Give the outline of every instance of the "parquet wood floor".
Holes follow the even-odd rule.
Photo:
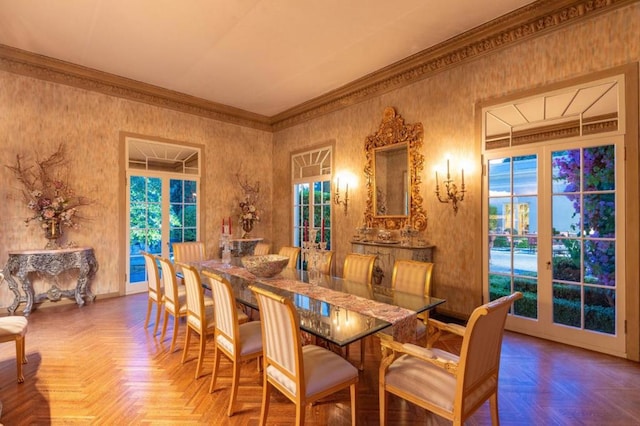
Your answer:
[[[169,354],[170,336],[163,341],[151,335],[153,327],[143,328],[146,305],[146,294],[100,300],[81,308],[69,304],[37,309],[30,315],[27,342],[28,363],[24,366],[25,384],[16,383],[14,344],[0,344],[0,399],[3,404],[0,422],[7,426],[20,425],[202,425],[257,425],[261,401],[261,376],[254,363],[244,365],[238,394],[239,410],[231,419],[226,416],[231,379],[230,363],[223,358],[217,392],[208,393],[213,361],[212,351],[208,351],[201,378],[194,380],[197,339],[193,339],[189,360],[184,364],[180,363],[184,326],[181,330],[178,350]],[[505,425],[640,425],[640,366],[636,363],[508,332],[504,342],[499,395],[501,423]],[[376,338],[366,340],[365,371],[361,374],[358,416],[360,425],[378,425],[378,369],[380,358]],[[346,390],[307,409],[307,425],[349,425],[349,398]],[[394,425],[445,425],[449,423],[391,396],[390,417]],[[287,425],[294,421],[294,406],[274,391],[268,424]],[[487,426],[491,422],[486,403],[466,424]],[[447,350],[459,347],[459,339],[451,339],[440,342]]]

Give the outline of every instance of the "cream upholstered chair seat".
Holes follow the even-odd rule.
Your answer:
[[[146,328],[148,327],[151,314],[154,304],[156,307],[156,313],[153,334],[155,336],[157,332],[161,314],[163,309],[164,299],[163,290],[160,283],[160,279],[158,270],[158,266],[156,262],[156,257],[148,253],[142,253],[145,262],[145,266],[147,274],[148,288],[148,303],[144,326]]]
[[[25,351],[26,343],[25,343],[28,326],[28,321],[25,317],[19,316],[8,316],[6,317],[0,317],[0,343],[6,342],[15,341],[16,349],[17,379],[18,383],[24,383],[24,377],[22,368],[22,364],[27,363],[26,353]]]
[[[306,406],[326,396],[348,387],[350,391],[352,424],[355,425],[357,414],[357,394],[358,372],[355,367],[335,353],[323,348],[313,345],[302,346],[299,325],[299,316],[291,300],[254,286],[250,286],[258,302],[261,317],[264,360],[264,375],[262,409],[259,424],[265,425],[269,408],[270,394],[274,387],[296,404],[296,425],[304,424]]]
[[[522,297],[522,293],[517,292],[476,308],[471,315],[467,327],[452,327],[448,332],[463,332],[462,348],[459,356],[437,349],[430,349],[411,344],[402,344],[389,340],[381,339],[382,351],[390,354],[386,355],[381,362],[379,377],[380,424],[384,426],[387,422],[388,393],[391,393],[449,420],[455,425],[462,425],[485,401],[489,400],[493,425],[499,424],[498,407],[498,390],[500,359],[504,326],[508,312],[514,302]]]
[[[297,268],[298,260],[300,253],[301,249],[298,247],[293,247],[285,246],[280,249],[278,254],[289,257],[289,263],[287,264],[287,268],[295,269]]]
[[[262,331],[260,321],[246,322],[240,325],[238,312],[232,288],[229,282],[217,274],[204,270],[203,275],[208,279],[215,303],[215,340],[214,367],[209,392],[213,392],[218,376],[221,353],[231,360],[233,364],[233,378],[232,387],[228,409],[228,416],[232,416],[238,389],[240,370],[242,362],[253,359],[259,359],[263,352]]]
[[[305,398],[311,398],[327,389],[334,387],[353,377],[354,368],[351,364],[343,362],[346,361],[334,353],[315,345],[306,345],[302,347],[302,354],[304,361]],[[292,393],[296,393],[296,382],[286,376],[275,367],[269,366],[266,371],[269,376],[288,389]]]

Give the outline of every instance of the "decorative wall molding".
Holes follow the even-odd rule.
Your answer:
[[[67,85],[229,123],[267,131],[275,131],[290,127],[416,82],[432,75],[532,38],[633,3],[639,0],[540,0],[382,69],[328,93],[308,101],[272,117],[268,117],[122,77],[6,46],[0,44],[0,70]]]

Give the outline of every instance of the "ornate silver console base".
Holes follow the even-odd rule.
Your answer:
[[[96,297],[90,292],[90,282],[98,269],[98,263],[95,257],[93,249],[88,247],[51,250],[11,251],[6,265],[4,269],[5,278],[10,289],[15,295],[12,305],[8,307],[9,314],[14,315],[20,303],[26,303],[23,314],[28,317],[33,307],[33,303],[38,303],[46,299],[56,301],[64,297],[75,299],[76,303],[81,306],[85,303],[84,296],[92,302]],[[32,283],[28,277],[31,272],[43,273],[56,278],[61,272],[78,268],[79,273],[76,288],[71,290],[62,290],[54,283],[47,292],[35,295]],[[19,289],[19,283],[21,284],[25,295],[21,296]]]

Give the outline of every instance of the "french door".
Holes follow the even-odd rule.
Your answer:
[[[126,293],[129,294],[147,291],[147,276],[142,251],[156,255],[173,259],[172,243],[177,242],[198,241],[198,179],[185,179],[183,174],[178,175],[134,172],[128,175],[128,239],[127,280]]]
[[[484,286],[486,296],[490,301],[513,291],[522,291],[524,298],[516,302],[507,323],[508,329],[620,356],[625,354],[624,313],[624,172],[623,136],[615,136],[568,143],[547,143],[543,146],[489,151],[485,153],[486,169],[484,215],[484,234],[487,238],[483,258],[485,263]]]

